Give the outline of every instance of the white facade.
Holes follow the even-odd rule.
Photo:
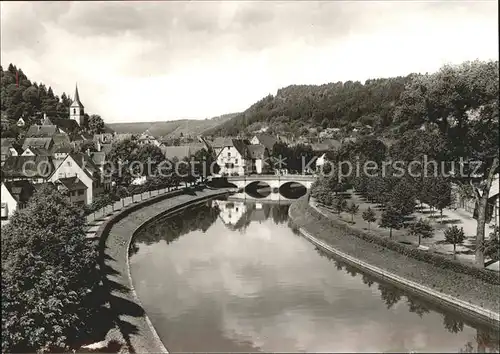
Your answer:
[[[35,156],[35,154],[29,147],[24,150],[24,152],[20,155],[23,156]]]
[[[324,164],[325,164],[326,154],[322,154],[321,156],[317,158],[316,163],[316,169],[317,171],[323,168]]]
[[[227,226],[233,226],[243,217],[247,210],[247,206],[245,203],[236,201],[228,201],[214,200],[218,206],[220,210],[219,216],[224,224]]]
[[[17,202],[11,194],[3,182],[1,185],[0,195],[1,197],[1,217],[2,219],[6,218],[10,219],[13,214],[17,208]]]
[[[255,171],[257,174],[261,174],[263,170],[263,167],[264,163],[263,159],[255,159]]]
[[[58,160],[62,160],[66,158],[68,155],[68,153],[66,152],[55,152],[54,154],[54,158]]]
[[[8,156],[18,156],[18,153],[16,149],[12,147],[10,147],[9,150],[10,155]]]
[[[54,172],[49,179],[50,182],[54,182],[61,178],[77,176],[85,185],[87,188],[87,204],[92,203],[94,192],[94,181],[75,161],[69,154],[64,161],[56,168]]]
[[[250,143],[253,145],[261,144],[260,143],[260,142],[257,136],[255,136],[251,139]]]
[[[248,162],[243,158],[238,150],[233,146],[225,146],[220,152],[217,158],[217,162],[220,167],[219,174],[224,175],[237,175],[241,176],[245,175],[246,169]]]

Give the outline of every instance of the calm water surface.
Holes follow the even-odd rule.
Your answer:
[[[171,352],[239,352],[243,351],[336,352],[498,352],[498,334],[493,330],[477,326],[454,313],[447,312],[360,272],[320,252],[310,243],[289,228],[287,222],[288,205],[215,200],[150,225],[138,235],[131,249],[131,271],[137,293],[160,337]]]

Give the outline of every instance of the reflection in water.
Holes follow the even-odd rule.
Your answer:
[[[287,222],[288,218],[288,211],[289,205],[262,203],[258,203],[246,201],[228,200],[214,200],[220,211],[219,216],[224,225],[231,230],[237,230],[244,231],[249,226],[251,222],[258,222],[260,223],[267,220],[271,215],[274,223],[279,224]]]
[[[491,352],[498,351],[498,332],[479,326],[464,318],[367,274],[314,247],[302,237],[296,236],[287,224],[288,206],[225,200],[217,200],[153,223],[139,232],[134,242],[135,253],[131,257],[131,269],[135,288],[156,329],[169,350],[176,352],[200,351],[247,352],[263,351],[386,352],[430,351]]]
[[[213,201],[211,200],[202,205],[182,210],[174,216],[169,216],[151,223],[145,225],[143,229],[139,231],[137,236],[133,239],[129,253],[130,256],[138,252],[137,239],[139,238],[141,243],[149,245],[159,242],[163,240],[168,244],[176,240],[181,236],[195,230],[202,230],[202,232],[206,232],[210,226],[214,223],[218,216],[219,212],[217,205],[213,205]]]
[[[439,312],[443,311],[424,300],[415,297],[398,289],[398,288],[381,280],[377,280],[373,277],[367,274],[363,274],[353,267],[343,263],[330,254],[317,247],[316,251],[323,257],[327,258],[334,262],[337,270],[344,270],[353,277],[357,274],[361,274],[363,283],[369,287],[378,281],[378,288],[380,292],[380,296],[388,310],[401,301],[402,297],[406,298],[409,312],[414,313],[421,317],[432,310]],[[463,348],[459,349],[459,353],[471,353],[475,352],[482,353],[488,352],[495,353],[499,352],[499,333],[493,329],[485,329],[478,326],[475,340],[477,344],[477,349],[475,349],[471,342],[467,342]],[[443,327],[451,333],[458,333],[464,330],[464,323],[457,314],[443,312]]]

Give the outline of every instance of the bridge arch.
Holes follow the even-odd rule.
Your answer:
[[[268,197],[271,194],[272,190],[271,186],[266,182],[264,181],[260,181],[256,180],[249,183],[244,187],[244,192],[251,196],[251,197],[259,199]]]
[[[308,188],[303,184],[300,182],[290,181],[284,183],[280,185],[279,190],[280,195],[288,199],[297,199],[306,194]]]

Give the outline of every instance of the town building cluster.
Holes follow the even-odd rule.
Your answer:
[[[48,117],[44,114],[43,119],[35,124],[30,125],[27,129],[22,142],[9,138],[1,138],[1,219],[7,219],[11,217],[16,209],[24,207],[31,196],[37,189],[45,185],[50,185],[69,197],[70,202],[81,205],[90,204],[97,195],[110,188],[110,182],[102,177],[106,151],[110,149],[110,144],[100,144],[107,139],[102,136],[95,137],[87,133],[82,128],[85,117],[84,106],[80,100],[78,89],[76,87],[74,99],[69,109],[69,119],[56,117]],[[97,138],[97,152],[77,153],[82,144],[88,141],[92,141]],[[18,127],[25,127],[26,121],[21,117],[17,122]],[[107,135],[112,136],[113,132],[108,129]]]
[[[134,139],[139,146],[149,144],[159,147],[167,160],[189,158],[204,148],[213,153],[216,161],[220,168],[219,176],[240,176],[244,175],[270,173],[271,169],[270,158],[274,145],[278,142],[290,143],[287,138],[263,133],[257,134],[250,139],[234,137],[205,138],[201,137],[183,137],[173,145],[170,138],[155,137],[148,129],[138,136],[128,133],[117,133],[106,125],[103,133],[91,135],[84,128],[86,113],[76,86],[73,103],[69,106],[68,118],[48,116],[44,114],[42,118],[30,125],[27,120],[20,118],[15,124],[26,131],[21,140],[12,138],[1,138],[1,218],[6,221],[12,216],[15,210],[24,208],[35,191],[45,185],[55,188],[69,197],[71,202],[82,206],[91,204],[95,198],[111,189],[111,178],[104,175],[104,168],[113,144],[128,139]],[[340,145],[339,141],[324,139],[322,143],[312,144],[314,150],[320,155],[332,148]],[[82,150],[82,146],[87,143],[92,143],[96,151]],[[8,123],[2,118],[2,129]],[[307,143],[299,139],[293,143]]]

